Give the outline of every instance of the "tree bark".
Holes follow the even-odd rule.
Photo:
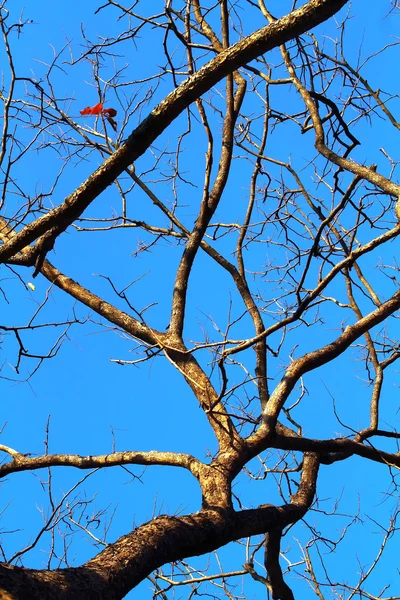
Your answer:
[[[163,515],[141,526],[129,534],[122,537],[86,564],[79,567],[52,571],[27,569],[20,567],[0,565],[0,593],[7,594],[14,600],[119,600],[157,568],[166,563],[213,551],[230,542],[250,535],[263,534],[278,524],[283,527],[300,519],[308,509],[305,505],[292,503],[280,507],[264,506],[257,509],[238,512],[230,510],[204,510],[187,516],[177,517]]]
[[[260,29],[223,51],[168,95],[131,134],[123,145],[106,160],[99,168],[60,205],[25,227],[7,243],[0,247],[0,262],[5,262],[41,236],[57,237],[71,225],[107,187],[113,183],[136,159],[140,157],[168,126],[191,104],[229,74],[265,53],[319,25],[334,15],[346,4],[349,0],[311,0],[303,6],[292,11],[287,15]],[[41,243],[49,243],[48,239]]]

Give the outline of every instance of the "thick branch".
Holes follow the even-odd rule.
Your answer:
[[[288,15],[257,31],[223,51],[167,96],[150,114],[129,137],[123,145],[109,158],[80,186],[60,205],[35,221],[27,225],[11,240],[0,249],[0,262],[5,262],[39,237],[49,232],[49,237],[55,237],[67,229],[100,194],[133,162],[140,157],[161,133],[193,102],[226,76],[252,60],[323,22],[336,13],[346,4],[347,0],[310,0],[306,5],[293,11]]]
[[[73,454],[51,454],[35,457],[19,453],[3,446],[0,446],[0,450],[12,455],[13,460],[0,466],[0,478],[4,477],[12,473],[29,470],[34,470],[58,466],[73,467],[84,470],[86,469],[103,468],[123,465],[127,464],[136,465],[163,465],[180,467],[185,468],[197,475],[200,463],[197,459],[192,456],[187,454],[168,452],[150,451],[146,452],[130,451],[115,452],[103,455],[94,455],[84,456]]]
[[[45,260],[42,267],[42,273],[50,282],[93,310],[98,314],[119,327],[134,337],[148,344],[162,347],[163,342],[165,342],[167,335],[151,328],[97,296],[74,280],[64,275],[50,263]]]
[[[265,550],[265,566],[268,576],[268,586],[271,591],[273,600],[294,600],[294,596],[289,586],[285,583],[279,561],[281,540],[283,529],[280,525],[270,530],[267,535]],[[300,482],[298,490],[292,497],[291,501],[307,508],[311,506],[316,490],[316,485],[319,467],[319,460],[316,454],[305,454],[304,456]]]
[[[269,447],[273,447],[285,450],[293,450],[319,453],[322,464],[332,464],[338,460],[342,460],[354,455],[400,469],[400,455],[397,453],[391,453],[375,447],[370,443],[362,443],[346,438],[341,438],[322,440],[302,437],[295,434],[291,436],[277,435],[269,442]],[[396,437],[392,432],[384,432],[389,437]]]
[[[51,571],[42,571],[25,569],[18,567],[0,566],[0,591],[15,593],[19,600],[120,600],[154,570],[163,564],[212,551],[234,540],[253,535],[262,534],[279,525],[283,527],[300,519],[306,513],[309,496],[309,491],[300,497],[294,496],[292,503],[280,507],[264,506],[257,509],[238,512],[230,511],[205,510],[183,517],[160,516],[122,537],[82,567]]]

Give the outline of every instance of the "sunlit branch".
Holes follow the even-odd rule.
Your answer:
[[[75,221],[93,201],[101,193],[132,163],[147,150],[149,146],[185,108],[231,72],[262,54],[324,21],[334,14],[346,4],[347,0],[310,0],[307,4],[293,11],[288,15],[268,26],[261,29],[223,51],[172,92],[161,102],[129,137],[123,145],[109,158],[80,186],[57,207],[35,221],[27,225],[7,244],[0,248],[0,262],[5,262],[39,237],[46,235],[42,243],[45,249],[54,243],[54,239]]]
[[[264,419],[268,426],[274,426],[283,405],[299,379],[306,373],[329,362],[344,352],[351,344],[368,330],[382,322],[400,308],[400,291],[398,291],[388,300],[375,310],[368,315],[360,319],[354,324],[346,327],[343,333],[331,343],[305,355],[293,361],[286,371],[283,378],[277,386],[271,396],[263,414]]]
[[[172,466],[184,468],[196,474],[200,463],[191,455],[178,453],[153,451],[144,452],[132,451],[113,452],[109,454],[99,455],[82,456],[73,454],[48,454],[43,456],[33,457],[29,455],[23,454],[6,446],[0,445],[0,450],[9,454],[13,460],[0,466],[0,477],[4,477],[12,473],[51,467],[73,467],[79,469],[89,469],[114,467],[124,465],[143,465],[148,466],[157,465]]]

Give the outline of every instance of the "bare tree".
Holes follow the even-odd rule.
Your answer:
[[[396,82],[381,67],[398,53],[397,37],[365,55],[355,36],[363,7],[343,0],[313,0],[298,2],[170,0],[128,3],[104,0],[92,17],[110,28],[95,38],[82,26],[82,40],[56,48],[51,61],[37,55],[37,72],[15,58],[17,44],[35,25],[35,15],[15,14],[11,0],[2,0],[0,19],[6,61],[2,82],[1,194],[0,245],[2,309],[3,379],[33,382],[37,370],[66,364],[64,349],[74,329],[106,327],[121,337],[121,356],[115,359],[104,344],[105,359],[112,359],[116,379],[123,364],[132,371],[159,360],[186,383],[182,404],[194,403],[210,429],[202,457],[174,451],[104,448],[104,454],[51,453],[51,420],[46,424],[45,451],[39,455],[11,445],[2,429],[0,477],[12,480],[25,472],[36,473],[49,498],[42,524],[20,550],[10,549],[3,531],[0,573],[0,599],[122,598],[147,578],[154,598],[209,597],[243,598],[263,594],[274,599],[315,598],[400,598],[387,573],[378,585],[374,577],[397,530],[397,478],[400,461],[395,373],[400,351],[398,338],[399,280],[395,242],[400,232],[399,186],[396,181],[397,157]],[[194,512],[159,514],[133,528],[128,516],[124,536],[111,539],[111,513],[93,507],[93,498],[80,491],[96,473],[121,468],[139,479],[141,467],[180,467],[193,477],[203,497]],[[330,555],[342,562],[358,550],[344,545],[362,517],[359,511],[343,511],[337,497],[326,500],[326,490],[335,489],[321,479],[339,477],[350,483],[356,472],[354,457],[363,463],[373,485],[374,464],[383,472],[386,523],[370,515],[381,536],[351,580],[331,564]],[[78,283],[74,278],[84,253],[118,253],[114,271]],[[47,280],[47,291],[32,311],[22,300],[17,322],[6,315],[17,294],[38,284]],[[73,563],[71,544],[81,533],[93,543],[91,558],[78,566]],[[67,92],[67,81],[89,80],[92,104],[85,109],[79,97]],[[87,471],[58,493],[53,473]],[[215,551],[235,542],[237,561],[228,567]],[[31,568],[30,554],[40,548],[48,552],[44,568]],[[140,235],[132,255],[122,243],[124,232]],[[399,7],[386,1],[379,9],[388,24]],[[146,303],[139,303],[134,292],[145,272]],[[65,198],[64,193],[81,173],[92,173]],[[178,407],[172,417],[184,430],[187,426]],[[132,278],[130,264],[141,259],[140,274]],[[84,398],[94,412],[98,409],[98,398]],[[207,563],[189,558],[212,553]],[[361,398],[358,419],[350,408]],[[40,175],[34,181],[28,171],[28,163]],[[249,499],[245,486],[258,490]],[[335,378],[344,397],[338,400]],[[339,532],[329,524],[339,518]]]

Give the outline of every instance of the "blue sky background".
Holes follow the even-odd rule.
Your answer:
[[[167,450],[191,453],[203,461],[217,448],[204,416],[180,375],[161,357],[137,367],[119,366],[109,359],[134,360],[136,343],[92,315],[93,322],[72,326],[56,358],[44,363],[29,382],[23,381],[32,370],[35,361],[24,361],[19,376],[13,370],[17,348],[13,335],[6,336],[0,349],[2,413],[0,422],[6,424],[0,442],[21,451],[40,455],[44,450],[45,424],[51,414],[50,452],[98,454],[112,451],[114,431],[116,450]],[[163,330],[168,323],[173,276],[183,248],[164,241],[150,251],[132,256],[144,235],[139,230],[130,229],[104,233],[80,234],[70,229],[58,242],[51,261],[62,271],[107,300],[126,310],[101,275],[110,276],[120,289],[134,279],[144,276],[132,289],[131,298],[138,310],[156,301],[157,305],[146,312],[150,325]],[[325,560],[332,567],[333,581],[353,580],[360,567],[371,564],[382,538],[382,529],[365,516],[370,513],[385,528],[398,498],[387,468],[355,458],[320,470],[318,493],[320,510],[331,511],[340,496],[339,514],[330,519],[316,511],[306,519],[327,538],[338,539],[343,528],[358,511],[360,517],[334,555],[327,544]],[[159,513],[179,514],[200,509],[201,498],[195,480],[182,469],[129,467],[136,478],[123,469],[109,469],[93,474],[85,483],[86,499],[93,499],[88,515],[109,508],[100,528],[92,532],[100,537],[109,516],[116,510],[108,537],[110,542]],[[96,1],[60,3],[12,1],[14,19],[24,7],[25,18],[34,20],[11,45],[18,75],[40,77],[46,65],[68,40],[76,58],[82,49],[81,25],[89,39],[120,32],[113,9],[94,14],[98,5]],[[335,418],[332,401],[346,426],[357,428],[367,425],[370,393],[355,349],[350,349],[343,357],[306,377],[308,395],[296,414],[306,425],[305,435],[322,438],[350,433]],[[0,535],[8,557],[29,543],[43,523],[40,506],[49,511],[45,472],[19,473],[2,482]],[[200,342],[204,330],[215,336],[212,319],[224,330],[231,300],[236,318],[243,310],[230,279],[204,255],[199,253],[190,283],[186,337]],[[89,312],[39,276],[32,293],[3,266],[0,283],[5,295],[0,298],[2,325],[25,324],[49,294],[49,299],[37,318],[42,323],[71,318],[74,311],[84,321]],[[394,41],[399,20],[393,13],[384,17],[389,3],[371,3],[366,11],[362,0],[355,0],[347,9],[355,16],[348,23],[348,60],[367,55]],[[54,71],[53,82],[64,111],[79,119],[79,110],[98,101],[88,60]],[[356,134],[362,142],[353,157],[366,164],[377,163],[379,171],[388,175],[388,164],[378,148],[383,147],[396,158],[397,138],[382,120],[372,127],[356,126]],[[47,192],[62,161],[54,151],[30,152],[15,174],[32,197],[42,188]],[[137,40],[137,48],[128,41],[116,61],[127,66],[127,80],[157,72],[159,55],[153,50],[163,37],[155,31]],[[193,160],[192,145],[183,156],[182,170],[187,170],[200,188],[178,184],[186,205],[179,214],[188,227],[193,222],[201,195],[204,137],[198,126],[198,160]],[[362,72],[374,87],[397,93],[398,52],[396,48],[370,62]],[[242,218],[247,205],[248,181],[240,169],[234,170],[221,208],[213,221]],[[267,502],[281,503],[273,474],[260,483],[241,476],[235,486],[245,508]],[[55,206],[101,164],[101,156],[92,152],[65,172],[51,200]],[[298,342],[297,356],[332,340],[342,313],[333,307],[322,326],[310,328],[310,336],[291,337],[287,348]],[[270,155],[303,167],[312,155],[312,136],[304,136],[301,149],[292,144],[289,130],[286,138],[271,137]],[[371,576],[369,589],[376,593],[387,583],[392,594],[400,593],[396,551],[389,545],[385,551],[384,566]],[[380,259],[389,264],[398,248],[396,241],[361,264],[386,298],[395,288],[374,268]],[[46,328],[40,332],[26,332],[23,339],[30,351],[47,353],[63,329]],[[133,218],[166,225],[161,216],[136,189],[128,207]],[[398,389],[394,374],[387,374],[382,415],[395,428]],[[52,484],[56,500],[87,473],[54,468]],[[93,217],[121,210],[117,191],[109,188],[85,214]],[[70,561],[78,565],[97,552],[87,534],[76,534]],[[233,544],[221,551],[224,570],[240,569],[245,560],[243,545]],[[286,542],[292,562],[302,559],[299,544],[310,537],[306,525],[299,523]],[[186,126],[184,114],[154,144],[159,149],[174,143],[174,136]],[[36,549],[25,557],[25,564],[36,568],[46,565],[46,551]],[[172,83],[165,78],[142,116],[170,91]],[[246,599],[264,597],[263,587],[246,580]],[[127,597],[147,600],[153,596],[146,581]],[[297,598],[313,597],[303,582],[290,580]],[[247,256],[249,268],[266,262],[259,247]],[[171,189],[161,183],[151,186],[165,201],[173,202]],[[235,328],[234,338],[249,336],[249,321],[246,317]],[[333,20],[318,29],[330,38],[339,35]],[[149,152],[137,162],[137,173],[153,165]],[[236,240],[222,239],[215,246],[228,255]],[[276,379],[283,372],[283,359],[270,360]],[[110,90],[105,104],[122,110],[123,106]],[[290,7],[286,1],[270,8],[276,16]],[[281,96],[282,106],[295,100],[293,89]],[[18,198],[7,198],[6,214],[12,214]],[[18,271],[24,282],[32,281],[32,273],[25,269]],[[138,124],[138,114],[131,118],[124,137]],[[269,260],[280,260],[280,248],[270,250]],[[255,29],[263,24],[248,17],[246,27]],[[331,291],[346,299],[345,291],[334,284]],[[151,13],[155,13],[164,3],[151,2]],[[193,562],[204,567],[209,560],[206,556]],[[242,360],[251,365],[252,350]],[[185,598],[188,592],[180,588],[177,598]],[[199,356],[204,366],[211,356]],[[392,103],[393,112],[399,105],[397,97]],[[112,71],[112,65],[105,65],[104,72]],[[276,346],[280,334],[270,340]],[[212,573],[218,568],[211,558]],[[264,289],[273,295],[273,285]],[[67,48],[63,57],[70,59]]]

